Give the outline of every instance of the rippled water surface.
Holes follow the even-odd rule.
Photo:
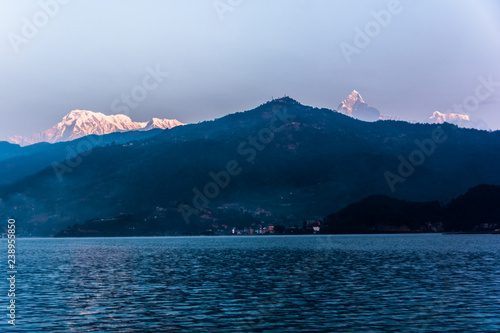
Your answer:
[[[200,237],[152,238],[46,239],[19,239],[17,262],[17,330],[31,332],[111,331],[136,332],[293,332],[394,331],[417,332],[449,331],[458,332],[500,332],[500,235],[357,235],[352,236]],[[11,330],[7,325],[7,280],[1,279],[2,320],[0,331]],[[1,264],[5,273],[7,244],[2,240],[5,258]]]

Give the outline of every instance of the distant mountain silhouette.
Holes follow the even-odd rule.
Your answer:
[[[92,135],[71,141],[52,144],[46,143],[40,143],[22,147],[16,144],[11,144],[7,142],[0,142],[0,184],[7,184],[21,179],[49,167],[54,163],[73,158],[79,154],[83,154],[97,146],[103,146],[113,144],[124,144],[152,137],[162,132],[160,129],[145,131],[131,131],[120,133],[114,133],[102,136]]]
[[[327,226],[325,233],[371,233],[410,232],[442,232],[446,231],[467,232],[492,232],[500,227],[500,186],[486,185],[480,185],[469,190],[464,194],[445,205],[441,205],[438,201],[430,202],[410,202],[396,199],[381,195],[372,196],[350,205],[333,214],[326,217],[325,222]]]
[[[500,133],[463,129],[453,125],[412,124],[399,121],[363,122],[331,110],[305,106],[290,98],[281,98],[264,104],[250,111],[236,113],[211,121],[177,127],[137,141],[99,146],[83,156],[77,166],[60,175],[49,164],[45,169],[0,187],[0,217],[16,216],[19,234],[50,235],[76,223],[119,216],[155,216],[171,226],[180,225],[199,226],[238,220],[245,224],[250,217],[270,223],[288,225],[300,223],[306,219],[322,217],[369,196],[380,194],[407,201],[448,201],[479,184],[500,184],[499,165]],[[439,125],[445,139],[430,149],[428,144]],[[393,193],[387,181],[387,171],[400,178]],[[239,207],[234,215],[223,215],[225,207]],[[418,163],[410,173],[406,169],[410,160]],[[227,169],[234,173],[227,178]],[[188,222],[183,218],[189,214]]]
[[[496,186],[484,184],[471,189],[464,194],[454,199],[446,205],[446,213],[445,226],[447,230],[456,231],[494,229],[500,229],[500,187]]]

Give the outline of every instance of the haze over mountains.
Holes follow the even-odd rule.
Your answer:
[[[74,140],[85,136],[94,134],[99,135],[136,130],[145,131],[155,129],[168,129],[184,124],[174,119],[162,119],[154,118],[147,122],[134,122],[128,116],[120,114],[114,115],[105,115],[99,112],[94,112],[86,110],[73,110],[62,119],[63,120],[51,128],[41,133],[34,134],[28,137],[16,136],[7,138],[6,141],[24,146],[42,142],[54,143]]]
[[[7,170],[1,179],[12,179],[0,187],[0,216],[17,216],[19,233],[35,235],[52,235],[71,225],[93,219],[109,219],[124,214],[134,216],[135,220],[161,224],[170,230],[203,228],[224,221],[266,221],[270,223],[294,224],[299,221],[323,217],[371,195],[380,194],[403,200],[420,201],[448,201],[466,192],[469,188],[482,184],[500,184],[499,165],[500,133],[460,128],[450,124],[414,124],[394,120],[370,122],[361,121],[332,110],[313,108],[286,97],[263,104],[252,110],[228,115],[219,119],[162,130],[124,132],[54,144],[40,144],[21,148],[15,145],[0,146],[0,155],[8,156],[0,163],[0,170]],[[400,177],[393,192],[386,176],[388,171]],[[99,143],[80,153],[77,148],[83,141]],[[430,143],[436,130],[443,131],[442,140]],[[419,152],[423,159],[415,162],[415,152]]]
[[[69,141],[90,135],[103,135],[118,132],[123,132],[137,130],[142,131],[146,131],[154,129],[170,129],[176,126],[186,125],[175,119],[165,119],[153,118],[147,122],[137,122],[133,121],[127,116],[122,114],[110,115],[104,115],[103,113],[84,110],[74,110],[62,118],[64,119],[60,122],[44,132],[34,134],[28,137],[18,136],[7,137],[5,141],[22,146],[30,145],[42,142],[53,143]],[[379,110],[367,104],[358,91],[353,90],[349,96],[338,105],[337,111],[347,116],[364,121],[391,120],[402,120],[402,119],[381,113]],[[457,113],[443,113],[436,111],[423,122],[434,124],[450,123],[465,128],[473,128],[481,130],[489,130],[489,127],[481,119],[473,119],[471,116]]]

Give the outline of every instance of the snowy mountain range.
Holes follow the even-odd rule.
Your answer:
[[[390,120],[403,120],[396,117],[382,114],[380,111],[375,108],[368,105],[357,91],[353,90],[351,94],[344,100],[340,103],[337,109],[339,113],[358,119],[365,121]],[[432,115],[423,121],[425,123],[435,124],[450,123],[463,128],[472,128],[482,130],[491,130],[482,119],[474,119],[474,118],[468,115],[455,113],[442,113],[436,110]]]
[[[135,130],[144,131],[155,129],[168,129],[184,124],[175,119],[165,119],[153,118],[147,122],[137,122],[133,121],[127,116],[122,114],[110,115],[106,115],[102,113],[85,110],[73,110],[68,114],[58,123],[51,128],[43,132],[34,134],[28,137],[18,136],[12,136],[5,139],[8,142],[25,146],[41,142],[55,143],[74,140],[89,135],[103,135],[118,132],[122,132]],[[359,92],[353,90],[351,94],[338,105],[337,111],[347,116],[366,121],[389,120],[401,120],[399,118],[383,114],[378,110],[365,102]],[[425,120],[426,123],[439,124],[446,122],[465,128],[473,128],[483,130],[489,130],[489,127],[480,119],[472,119],[471,116],[457,113],[442,113],[436,110],[432,115]]]
[[[462,114],[454,113],[442,113],[436,110],[427,120],[428,123],[437,124],[446,123],[444,122],[454,124],[460,127],[467,128],[472,128],[482,130],[490,130],[490,129],[483,120],[479,119],[472,119],[471,116]]]
[[[122,132],[134,130],[139,130],[143,131],[155,129],[168,129],[185,124],[173,119],[164,119],[154,118],[147,122],[134,122],[128,116],[120,114],[112,115],[106,115],[102,113],[85,110],[74,110],[67,114],[61,121],[51,128],[41,133],[34,134],[28,137],[18,136],[8,137],[6,141],[24,146],[42,142],[46,142],[53,143],[74,140],[91,134],[102,135],[117,132]]]

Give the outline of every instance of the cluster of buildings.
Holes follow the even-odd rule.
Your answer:
[[[231,235],[260,235],[271,234],[275,234],[275,226],[266,226],[264,227],[261,226],[253,228],[251,227],[240,229],[235,228],[234,226],[231,230]]]
[[[211,229],[207,229],[204,234],[209,235],[272,235],[295,234],[299,235],[304,234],[320,234],[324,228],[323,221],[311,220],[309,221],[304,221],[302,226],[296,225],[287,228],[281,225],[252,225],[254,226],[240,228],[234,227],[229,228],[225,225],[220,226],[215,224],[213,224]]]

